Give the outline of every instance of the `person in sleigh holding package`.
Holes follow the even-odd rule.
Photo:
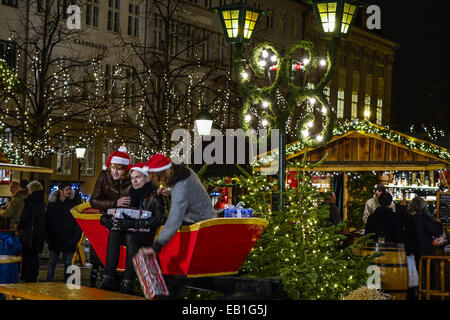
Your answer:
[[[132,262],[132,258],[138,251],[141,246],[145,246],[152,245],[155,236],[155,232],[159,226],[163,225],[165,221],[164,202],[163,196],[159,194],[157,188],[152,182],[148,181],[148,173],[143,168],[146,163],[142,162],[135,165],[130,168],[131,187],[129,192],[130,198],[129,208],[143,210],[151,212],[151,217],[146,219],[134,219],[124,213],[122,219],[113,219],[111,215],[103,215],[101,223],[110,230],[107,247],[107,252],[103,277],[102,282],[99,288],[105,290],[114,290],[114,278],[120,255],[120,245],[126,245],[126,264],[122,282],[119,289],[119,293],[132,294],[132,284],[136,276]],[[139,231],[131,231],[128,229],[150,229],[145,232]]]
[[[144,247],[140,249],[143,254],[150,254],[159,253],[163,246],[166,245],[182,225],[189,225],[204,220],[211,219],[216,217],[210,198],[201,181],[197,174],[192,170],[182,165],[177,165],[173,164],[170,158],[161,154],[155,154],[147,162],[145,168],[149,171],[150,179],[155,185],[161,184],[163,188],[167,188],[170,190],[171,202],[170,210],[167,220],[157,238],[152,246]]]

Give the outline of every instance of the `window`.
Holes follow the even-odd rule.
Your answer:
[[[382,123],[383,104],[383,99],[379,98],[378,100],[377,98],[377,108],[376,123],[379,125],[383,124]]]
[[[378,65],[377,67],[378,77],[383,78],[384,78],[384,66],[382,65]]]
[[[351,116],[351,120],[357,119],[358,115],[357,110],[358,98],[358,94],[355,92],[353,92],[352,95]]]
[[[91,0],[87,3],[86,10],[86,25],[88,25],[98,27],[99,25],[99,0]]]
[[[219,36],[217,37],[218,41],[218,44],[220,52],[220,64],[223,65],[227,65],[227,48],[225,42],[225,40],[223,36]]]
[[[73,145],[73,137],[69,136],[63,136],[61,140],[61,148],[56,154],[56,174],[61,175],[70,176],[72,173],[72,159],[73,153],[71,148]]]
[[[286,33],[287,25],[287,13],[283,12],[280,12],[279,29],[280,32],[285,33]]]
[[[16,46],[14,42],[0,40],[0,58],[2,58],[12,70],[16,67]]]
[[[344,100],[345,94],[344,90],[338,90],[337,110],[337,118],[341,119],[344,118]]]
[[[153,39],[153,47],[159,50],[163,50],[163,23],[162,18],[155,14],[154,17]]]
[[[139,21],[140,7],[139,5],[130,3],[129,6],[128,27],[128,35],[139,37]]]
[[[273,8],[269,8],[267,9],[266,20],[266,29],[273,29],[274,27],[274,10]]]
[[[345,67],[347,66],[347,56],[345,54],[341,54],[339,57],[339,65]]]
[[[306,107],[306,111],[309,113],[313,113],[314,111],[314,103],[309,99],[308,99]],[[309,89],[314,89],[315,85],[312,83],[308,82],[306,85],[306,88]]]
[[[2,4],[5,5],[15,7],[17,8],[17,2],[19,1],[15,0],[2,0]]]
[[[364,119],[368,120],[369,118],[370,120],[371,112],[371,97],[368,95],[366,95],[365,98],[364,116]]]
[[[82,160],[81,165],[80,175],[85,176],[94,176],[95,152],[95,142],[92,142],[86,146],[85,158]]]
[[[298,33],[298,29],[299,21],[298,17],[294,16],[293,19],[292,32],[292,36],[295,38],[297,38]]]
[[[120,0],[109,0],[108,19],[107,28],[108,30],[116,32],[120,32]]]
[[[104,165],[105,166],[107,160],[110,155],[113,151],[117,150],[114,145],[113,141],[109,139],[105,139],[103,144],[102,157],[102,169]]]
[[[330,87],[325,87],[324,90],[324,94],[328,102],[330,102]]]

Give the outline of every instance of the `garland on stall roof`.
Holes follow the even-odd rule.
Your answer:
[[[410,139],[398,133],[393,131],[387,127],[385,128],[366,121],[356,119],[353,121],[346,121],[343,125],[333,128],[333,136],[341,136],[351,131],[355,131],[363,133],[375,134],[392,142],[399,143],[407,147],[412,150],[417,150],[425,152],[444,160],[450,160],[450,154],[448,149],[434,145],[424,141],[417,141],[414,139]],[[286,146],[286,155],[288,156],[300,152],[305,148],[305,145],[299,141]],[[253,166],[264,165],[272,161],[274,156],[270,155],[262,158],[257,162],[252,163]]]

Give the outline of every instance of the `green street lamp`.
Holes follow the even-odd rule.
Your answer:
[[[246,43],[250,42],[255,28],[259,21],[262,11],[262,10],[255,8],[243,3],[237,3],[223,6],[215,8],[218,12],[225,36],[228,43]]]
[[[349,0],[313,0],[312,3],[316,20],[320,30],[321,35],[326,38],[339,38],[346,37],[357,14],[359,4],[355,1]]]
[[[243,126],[247,128],[250,116],[247,112],[252,104],[257,104],[263,100],[263,107],[272,113],[265,112],[275,128],[279,129],[279,161],[278,165],[279,187],[279,207],[284,207],[284,195],[286,180],[285,164],[286,160],[286,126],[296,107],[307,99],[317,99],[322,105],[322,112],[327,120],[323,130],[315,139],[309,134],[309,129],[314,122],[314,114],[310,112],[298,123],[299,139],[306,146],[312,147],[325,144],[331,139],[335,114],[328,102],[323,92],[325,87],[332,78],[335,70],[335,65],[337,46],[341,38],[347,35],[357,13],[357,5],[355,1],[336,0],[332,1],[317,0],[319,1],[303,1],[313,5],[316,16],[316,20],[323,36],[332,40],[328,48],[328,69],[320,82],[312,89],[300,87],[293,83],[290,75],[292,68],[292,56],[296,50],[301,49],[306,50],[309,54],[308,62],[301,72],[308,72],[317,66],[317,55],[312,42],[306,41],[298,41],[286,48],[281,49],[271,43],[265,42],[261,43],[254,48],[252,57],[249,61],[249,67],[257,78],[265,78],[268,65],[266,61],[255,63],[261,56],[267,58],[269,48],[273,53],[273,62],[277,71],[276,77],[270,86],[260,88],[249,82],[247,70],[243,67],[242,44],[250,42],[262,11],[244,4],[235,4],[216,8],[219,15],[227,42],[234,44],[233,58],[236,75],[243,75],[237,79],[243,100],[243,104],[241,112],[244,120]],[[285,103],[279,102],[278,95],[280,87],[288,87],[289,91]]]

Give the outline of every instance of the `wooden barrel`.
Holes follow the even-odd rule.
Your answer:
[[[381,271],[381,285],[382,291],[395,297],[396,300],[406,300],[408,287],[408,272],[405,247],[404,244],[392,243],[371,243],[363,247],[361,251],[362,256],[373,254],[376,252],[380,252],[384,254],[372,260],[373,264],[379,266]]]
[[[381,184],[388,185],[390,181],[390,175],[388,174],[382,173],[378,173],[377,176],[378,183]]]

